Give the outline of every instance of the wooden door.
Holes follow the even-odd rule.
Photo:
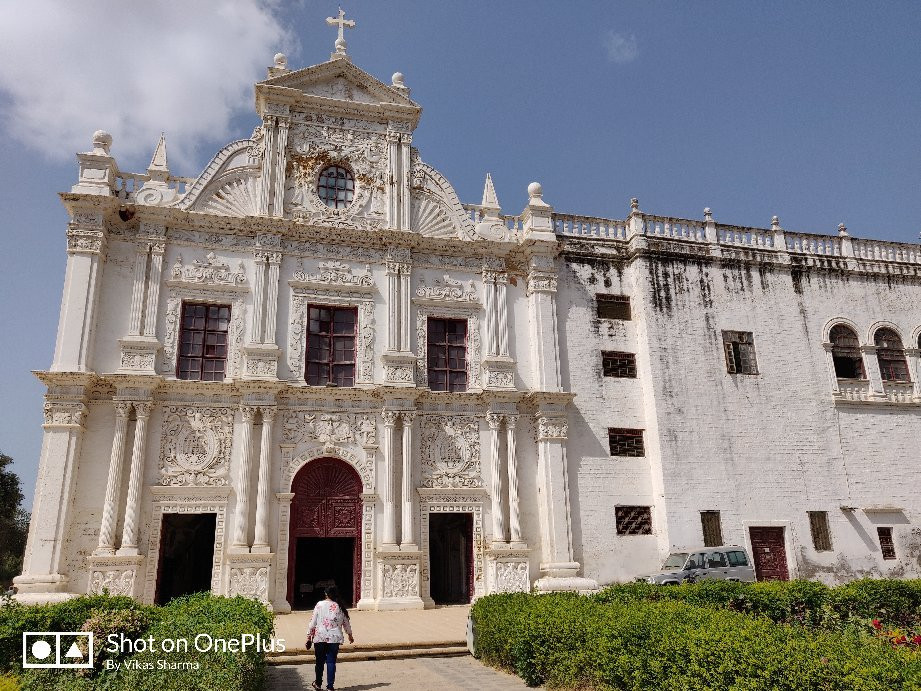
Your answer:
[[[784,527],[750,527],[750,536],[754,566],[757,580],[789,580],[789,575],[785,548]]]

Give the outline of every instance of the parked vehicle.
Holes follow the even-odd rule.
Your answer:
[[[752,582],[756,580],[751,560],[743,547],[730,545],[715,547],[702,547],[671,553],[665,561],[661,572],[636,578],[637,580],[653,584],[668,585],[675,585],[685,582],[695,582],[708,579],[714,579],[747,582]]]

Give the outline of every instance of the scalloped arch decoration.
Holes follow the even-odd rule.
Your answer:
[[[412,168],[411,214],[410,222],[412,230],[424,236],[439,237],[455,237],[466,240],[475,240],[476,236],[473,223],[465,211],[453,187],[444,176],[432,167],[417,160]]]
[[[220,215],[241,217],[257,215],[257,175],[235,175],[209,188],[209,194],[194,205],[196,210],[210,212]]]
[[[202,200],[211,184],[221,176],[231,171],[246,172],[250,175],[259,175],[260,169],[258,162],[252,158],[255,151],[258,147],[259,143],[251,139],[234,141],[220,149],[199,176],[182,197],[172,205],[178,208],[188,210],[195,206],[203,211],[202,204],[196,203]],[[237,180],[244,176],[236,175]]]

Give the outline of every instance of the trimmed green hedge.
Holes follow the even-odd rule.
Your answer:
[[[916,626],[921,623],[921,580],[863,579],[833,588],[815,582],[802,580],[785,582],[776,581],[747,583],[711,580],[676,586],[660,586],[637,582],[609,586],[593,597],[600,603],[616,603],[678,601],[699,606],[715,606],[740,612],[765,616],[778,623],[800,623],[812,626],[834,626],[855,619],[877,619],[894,626]]]
[[[618,603],[603,603],[594,598],[565,594],[539,595],[509,594],[483,597],[472,606],[477,655],[488,663],[516,671],[529,685],[546,684],[550,687],[716,691],[828,691],[860,689],[864,691],[921,690],[921,654],[884,645],[870,635],[777,624],[764,618],[673,601]]]
[[[245,634],[259,635],[267,642],[273,634],[273,616],[262,604],[242,597],[228,598],[197,594],[173,600],[163,607],[145,606],[128,597],[86,596],[51,605],[25,606],[13,603],[0,607],[0,672],[17,673],[24,689],[129,689],[167,691],[171,689],[219,689],[249,691],[261,688],[264,671],[264,655],[254,646],[235,652],[217,649],[198,653],[194,643],[196,635],[206,634],[215,639],[238,640]],[[91,630],[95,633],[96,663],[92,671],[21,669],[22,631],[71,631]],[[128,653],[106,651],[106,637],[114,632],[132,639],[153,637],[154,641],[186,638],[190,644],[188,652],[149,651]],[[161,661],[187,663],[177,670],[162,665]],[[120,663],[120,669],[105,670],[106,659]]]

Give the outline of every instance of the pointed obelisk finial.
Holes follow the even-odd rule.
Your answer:
[[[357,23],[353,20],[349,20],[345,19],[345,14],[340,6],[338,17],[328,17],[326,20],[328,25],[338,27],[338,37],[335,43],[335,52],[331,55],[331,59],[348,59],[346,51],[347,45],[344,36],[344,28],[354,28]]]
[[[148,174],[153,177],[165,175],[168,176],[169,172],[167,157],[166,140],[165,133],[161,133],[160,138],[156,147],[148,169]]]
[[[501,209],[490,173],[486,173],[486,177],[481,205],[484,209],[494,210],[498,213]]]

